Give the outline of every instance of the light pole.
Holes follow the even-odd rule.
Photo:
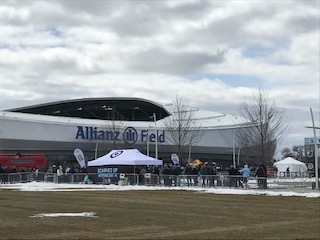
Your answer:
[[[157,122],[156,115],[157,114],[153,113],[153,117],[155,126],[155,131],[156,135],[155,142],[155,158],[158,159],[158,138],[157,125],[156,120]]]
[[[233,129],[233,165],[235,169],[236,167],[236,160],[235,145],[235,129]]]
[[[191,143],[189,146],[188,159],[188,163],[190,163],[191,149]]]
[[[98,147],[99,142],[96,142],[95,153],[95,159],[97,159],[97,155]]]
[[[320,129],[319,127],[315,127],[313,114],[312,109],[311,107],[310,109],[312,121],[312,127],[306,127],[309,128],[313,128],[314,136],[314,143],[315,151],[314,149],[315,163],[315,182],[316,180],[315,185],[316,189],[320,188],[319,187],[319,182],[318,184],[319,179],[318,168],[318,147],[316,133],[316,129]]]
[[[241,147],[239,147],[238,152],[238,156],[237,161],[238,167],[240,164],[240,157]]]
[[[147,156],[149,156],[149,136],[150,124],[148,129],[147,136]]]

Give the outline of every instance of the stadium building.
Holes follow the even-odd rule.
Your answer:
[[[0,153],[40,153],[45,154],[50,164],[56,163],[67,164],[76,161],[73,152],[77,147],[83,151],[88,161],[105,154],[114,149],[129,149],[134,148],[138,149],[143,153],[155,157],[157,148],[158,158],[171,163],[171,154],[176,152],[176,146],[170,141],[170,137],[164,126],[164,119],[171,116],[169,109],[162,105],[145,99],[137,98],[87,98],[83,99],[68,100],[6,110],[0,112]],[[191,160],[198,159],[209,162],[213,161],[228,167],[235,159],[239,160],[239,150],[235,141],[235,133],[243,120],[235,116],[205,111],[195,110],[196,119],[200,125],[201,139],[196,146],[190,146],[180,158]]]

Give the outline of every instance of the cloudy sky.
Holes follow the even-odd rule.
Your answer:
[[[287,145],[303,144],[305,136],[313,136],[312,130],[304,128],[311,125],[310,107],[312,107],[318,125],[320,125],[319,43],[320,39],[319,26],[319,0],[244,1],[240,0],[227,1],[134,1],[54,0],[49,1],[15,0],[1,0],[0,5],[0,110],[42,103],[76,98],[99,97],[136,97],[149,99],[163,104],[170,103],[176,95],[186,98],[193,107],[218,112],[237,115],[240,103],[245,99],[250,99],[260,86],[277,105],[286,109],[287,117],[291,130],[287,138]]]

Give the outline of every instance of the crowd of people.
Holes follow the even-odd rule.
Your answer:
[[[263,164],[257,167],[250,167],[246,164],[240,169],[235,167],[232,165],[228,168],[223,169],[221,166],[218,166],[214,163],[204,163],[194,167],[192,164],[186,164],[184,168],[178,165],[166,164],[162,167],[154,166],[141,166],[136,168],[136,173],[139,173],[139,183],[144,186],[145,182],[145,174],[150,173],[154,175],[161,175],[165,186],[176,186],[180,185],[178,176],[182,175],[186,177],[186,182],[187,186],[192,186],[213,187],[220,185],[221,187],[221,176],[226,176],[225,178],[228,182],[228,187],[236,187],[249,188],[248,181],[250,177],[257,177],[257,183],[259,188],[263,189],[267,188],[267,178],[272,176],[272,174],[277,174],[278,169],[274,166],[273,170]]]
[[[257,183],[259,188],[263,189],[267,188],[267,177],[269,177],[273,174],[277,174],[277,169],[275,168],[271,169],[263,164],[257,167],[250,167],[246,164],[240,169],[232,165],[228,168],[223,169],[221,165],[217,165],[214,163],[205,163],[195,166],[188,163],[183,167],[171,164],[165,164],[162,166],[137,166],[135,172],[139,177],[139,184],[144,185],[147,183],[145,177],[147,172],[154,176],[161,176],[165,186],[176,186],[180,185],[178,176],[184,175],[185,177],[187,186],[193,186],[210,187],[221,186],[221,176],[227,176],[228,184],[229,187],[236,187],[249,188],[248,181],[250,177],[257,177]],[[88,173],[87,170],[81,168],[75,164],[65,165],[67,166],[57,165],[53,164],[46,169],[30,168],[17,169],[14,167],[8,169],[0,165],[0,173],[10,173],[23,172],[30,173],[34,180],[40,179],[37,174],[44,172],[47,178],[55,176],[58,178],[58,182],[74,182],[72,181],[88,183],[88,175],[84,176],[87,178],[85,181],[81,175],[82,174]],[[152,185],[156,184],[156,179],[150,178],[151,183]],[[74,177],[81,178],[83,179],[74,179]]]
[[[24,167],[19,168],[15,166],[9,167],[4,166],[0,164],[0,182],[10,182],[23,181],[21,182],[28,181],[41,181],[45,180],[43,176],[49,177],[54,175],[58,176],[59,182],[71,182],[71,178],[73,174],[78,173],[83,173],[82,169],[75,164],[64,167],[61,165],[57,165],[53,164],[47,168],[41,167],[37,168],[37,167],[32,168]],[[9,178],[8,180],[8,176],[10,176]]]
[[[39,169],[37,168],[29,168],[25,167],[17,168],[16,166],[8,167],[5,166],[0,164],[0,182],[4,183],[5,182],[9,181],[10,182],[14,182],[16,181],[15,177],[19,177],[19,181],[25,182],[27,181],[34,180],[37,175],[39,171]],[[32,176],[32,179],[28,179],[27,176]],[[19,173],[19,175],[17,175],[15,174]],[[8,180],[8,176],[10,176],[9,178]]]

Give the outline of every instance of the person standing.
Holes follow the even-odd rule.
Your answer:
[[[208,171],[209,179],[209,187],[215,187],[215,180],[217,180],[217,171],[216,167],[214,163],[213,162],[211,167],[210,167]]]
[[[184,173],[186,176],[187,180],[187,184],[188,186],[192,186],[192,178],[193,172],[192,167],[188,164],[187,163]]]
[[[278,175],[278,169],[275,165],[273,168],[274,177],[276,178]]]
[[[266,169],[265,165],[261,164],[258,168],[256,174],[256,175],[258,178],[258,187],[262,189],[266,189],[267,187],[267,178]]]
[[[180,185],[178,179],[178,177],[181,173],[181,168],[177,165],[175,165],[172,171],[172,172],[174,183],[175,186],[179,186]]]
[[[239,177],[237,176],[241,173],[232,165],[231,165],[228,171],[229,175],[229,187],[237,187],[237,180]]]
[[[145,175],[147,172],[147,170],[145,166],[141,166],[139,173],[139,185],[144,185],[146,184],[145,179]]]
[[[198,180],[199,170],[197,166],[193,166],[192,171],[193,178],[194,186],[198,186]]]
[[[199,174],[200,174],[202,181],[202,187],[206,187],[207,185],[207,179],[208,171],[206,163],[205,165],[204,163],[201,167]]]
[[[167,165],[164,166],[163,175],[164,185],[167,186],[171,186],[172,184],[172,180],[171,178],[172,172],[171,168]]]
[[[266,172],[268,177],[270,177],[271,170],[269,166],[266,166]]]
[[[63,178],[62,180],[63,176],[63,169],[61,165],[57,168],[57,170],[56,174],[57,174],[58,183],[59,183],[63,182]]]
[[[286,176],[289,177],[290,177],[290,168],[289,166],[286,170]]]
[[[151,176],[150,183],[150,184],[154,186],[154,185],[158,185],[159,181],[159,175],[160,171],[158,167],[159,166],[154,165],[156,166],[152,166],[150,169]]]
[[[244,168],[241,170],[240,171],[241,175],[242,173],[243,180],[243,184],[246,189],[248,189],[248,182],[250,175],[250,170],[248,166],[249,165],[244,165]]]
[[[84,179],[83,180],[83,184],[89,184],[90,181],[88,173],[86,173]]]

